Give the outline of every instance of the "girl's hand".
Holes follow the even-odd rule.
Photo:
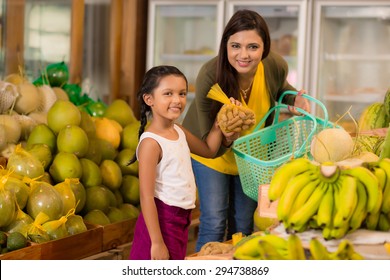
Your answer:
[[[230,147],[235,140],[239,138],[240,134],[239,132],[225,132],[221,130],[223,134],[223,138],[222,143],[225,147]],[[232,97],[229,98],[229,99],[231,103],[237,106],[242,106],[242,103]],[[216,119],[215,124],[217,127],[218,125],[217,120]]]
[[[152,243],[151,248],[151,260],[169,260],[170,256],[169,257],[169,252],[165,244],[166,243],[162,243],[156,244]]]
[[[295,99],[294,106],[295,107],[302,109],[309,113],[310,113],[310,104],[307,98],[300,96],[306,92],[305,90],[300,90],[298,93],[298,94]],[[292,108],[289,110],[292,114],[297,115],[303,115],[295,109],[293,108]]]

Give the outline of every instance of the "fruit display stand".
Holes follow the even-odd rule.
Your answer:
[[[363,256],[366,260],[390,260],[390,254],[386,250],[384,245],[386,242],[390,242],[390,232],[383,232],[364,229],[360,229],[346,235],[341,239],[327,240],[323,240],[321,231],[317,230],[309,230],[301,233],[297,233],[298,237],[301,239],[303,247],[308,250],[309,246],[309,243],[312,238],[316,238],[330,251],[335,251],[341,240],[346,239],[350,241],[353,245],[355,251]],[[271,230],[271,233],[285,238],[288,236],[283,225],[280,225]]]
[[[29,242],[27,247],[0,255],[0,260],[40,260],[38,259],[47,260],[75,260],[84,258],[88,256],[102,252],[102,240],[103,232],[101,228],[90,225],[87,225],[87,231],[63,238],[42,243]]]
[[[29,242],[27,247],[0,255],[0,260],[64,260],[93,259],[127,259],[134,234],[134,228],[136,219],[128,219],[123,221],[103,226],[86,223],[87,227],[87,231],[63,238],[42,243]]]
[[[390,260],[390,255],[386,250],[384,246],[385,242],[390,242],[390,232],[383,232],[364,229],[360,229],[343,237],[343,239],[347,239],[351,241],[354,247],[354,249],[366,259],[373,260]],[[277,209],[278,201],[271,202],[268,197],[269,184],[259,185],[258,196],[258,210],[260,216],[270,218],[277,218]],[[317,238],[326,246],[329,251],[335,251],[341,240],[323,240],[322,233],[320,230],[309,230],[297,234],[300,238],[305,249],[309,250],[309,243],[312,238]],[[285,238],[289,235],[282,224],[269,228],[271,234],[274,234]]]
[[[51,241],[43,243],[36,245],[41,247],[41,260],[75,260],[84,258],[91,255],[96,254],[102,251],[102,239],[103,233],[101,228],[89,225],[87,225],[87,231],[56,240]]]

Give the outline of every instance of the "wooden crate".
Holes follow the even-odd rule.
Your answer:
[[[102,252],[102,242],[103,230],[102,228],[87,224],[87,231],[85,232],[73,235],[63,238],[39,244],[41,248],[41,259],[46,260],[73,260],[82,259],[95,254]]]
[[[90,256],[84,259],[85,260],[128,260],[129,258],[132,242],[124,244],[118,246],[117,248],[106,251],[103,252],[95,255]]]
[[[262,184],[264,185],[259,185],[258,194],[258,205],[257,209],[259,212],[259,216],[262,217],[273,218],[277,218],[277,210],[278,200],[273,202],[270,201],[268,197],[269,184]]]
[[[17,250],[11,251],[7,253],[3,254],[0,254],[0,260],[39,260],[41,257],[41,248],[39,244],[29,242],[27,247]]]
[[[117,248],[120,245],[131,242],[134,236],[134,231],[135,225],[137,218],[129,219],[122,221],[103,226],[94,225],[102,230],[102,251],[106,251]]]

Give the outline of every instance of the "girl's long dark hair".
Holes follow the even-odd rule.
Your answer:
[[[153,67],[146,72],[141,86],[137,94],[137,98],[140,105],[140,126],[138,134],[138,140],[144,131],[147,124],[148,118],[152,113],[151,107],[146,104],[143,98],[144,94],[153,94],[153,92],[158,86],[161,79],[167,76],[172,75],[179,76],[183,78],[186,82],[187,87],[186,89],[188,92],[188,82],[185,76],[179,69],[174,66],[166,65],[162,65]],[[134,163],[137,159],[135,153],[133,158],[129,161],[127,165]]]
[[[264,49],[262,57],[262,60],[266,58],[269,54],[271,41],[268,27],[263,17],[256,12],[255,11],[243,9],[236,12],[231,18],[225,27],[220,43],[218,57],[217,66],[216,81],[228,97],[232,97],[239,100],[239,86],[237,76],[237,72],[230,64],[228,60],[227,49],[227,43],[230,37],[237,32],[249,30],[256,30],[256,31],[262,39],[264,44]],[[213,102],[211,113],[211,118],[214,119],[222,104],[218,102]]]

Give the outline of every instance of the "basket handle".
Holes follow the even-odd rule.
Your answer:
[[[300,108],[288,105],[282,104],[278,104],[271,108],[257,125],[254,129],[253,132],[255,132],[260,129],[263,124],[266,120],[272,113],[273,111],[277,110],[275,114],[278,115],[279,115],[280,108],[281,109],[288,109],[292,107],[293,107],[299,112],[313,120],[315,126],[314,129],[316,129],[317,121],[315,117],[306,111]]]
[[[302,145],[298,150],[294,152],[294,156],[302,154],[302,150],[306,148],[308,139],[312,139],[317,130],[317,118],[306,111],[300,108],[296,107],[295,108],[296,110],[312,120],[313,122],[313,126],[311,131],[302,144]],[[269,110],[253,131],[254,132],[258,130],[265,121],[270,114],[275,110],[279,110],[283,108],[289,108],[293,106],[282,104],[278,104]]]
[[[329,119],[327,110],[325,106],[322,102],[315,98],[309,95],[305,94],[295,91],[288,90],[283,92],[278,101],[278,104],[282,104],[282,101],[284,97],[288,94],[295,95],[299,95],[311,101],[320,106],[324,113],[324,125],[326,128]],[[275,111],[275,116],[274,121],[279,119],[279,111],[277,111],[276,113]]]
[[[280,109],[285,108],[289,109],[289,108],[293,107],[299,112],[307,116],[312,116],[311,114],[300,108],[289,105],[286,105],[282,103],[282,101],[285,95],[290,94],[294,95],[298,95],[298,94],[311,101],[312,101],[320,106],[324,113],[324,125],[326,128],[328,121],[328,113],[326,108],[324,104],[318,100],[306,94],[302,94],[296,91],[287,91],[283,92],[278,101],[278,105],[276,105],[270,109],[267,113],[257,125],[254,129],[253,132],[258,131],[269,116],[270,116],[272,112],[278,109],[275,113],[274,121],[273,124],[277,123],[279,118],[280,110]],[[279,106],[282,105],[284,106]]]

